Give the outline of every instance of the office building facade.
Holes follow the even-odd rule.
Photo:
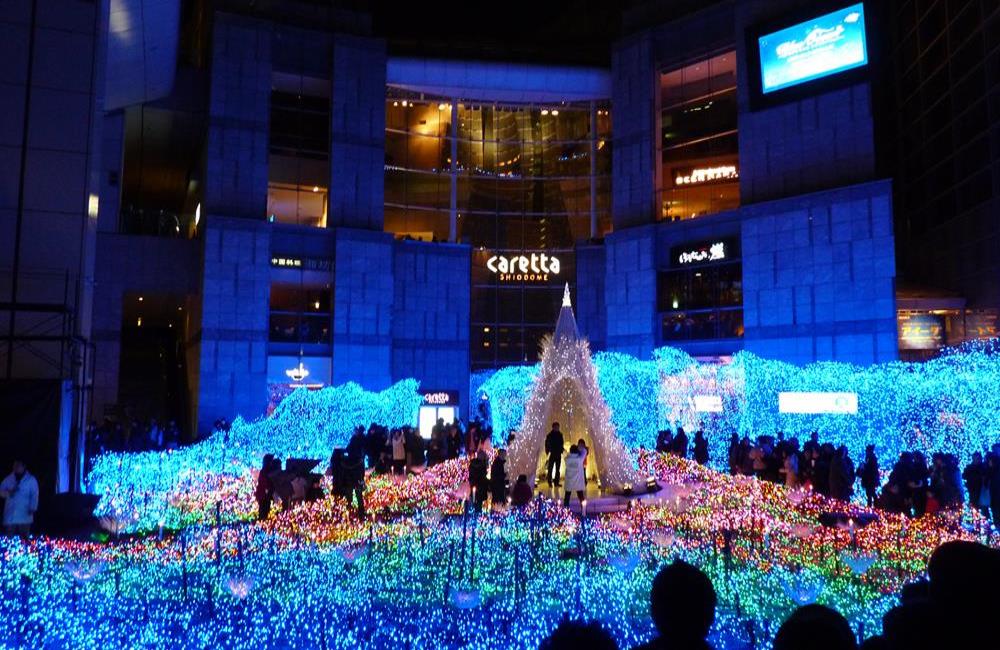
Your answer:
[[[900,193],[892,157],[883,146],[897,127],[885,119],[885,75],[896,50],[877,4],[742,1],[717,2],[682,14],[653,3],[628,12],[606,69],[395,56],[364,15],[290,3],[282,12],[210,2],[179,19],[176,78],[100,111],[102,155],[94,177],[100,202],[95,222],[89,419],[132,416],[177,419],[188,432],[204,432],[219,418],[259,416],[291,389],[355,381],[374,391],[411,376],[468,414],[471,374],[536,361],[538,341],[553,325],[564,285],[570,285],[580,329],[594,348],[648,357],[657,346],[675,345],[700,358],[723,360],[740,350],[795,363],[834,360],[865,364],[892,360],[911,349],[897,274]],[[785,53],[804,65],[815,39],[844,37],[845,65],[816,72],[779,66]]]

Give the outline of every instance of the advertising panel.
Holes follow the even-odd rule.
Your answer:
[[[856,3],[842,9],[758,37],[759,59],[761,78],[761,90],[765,95],[786,88],[864,66],[868,63],[868,52],[866,40],[864,7],[863,3]]]

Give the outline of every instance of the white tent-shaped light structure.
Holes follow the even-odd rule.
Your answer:
[[[511,476],[526,474],[533,483],[544,463],[543,452],[545,438],[553,421],[559,421],[568,446],[579,438],[586,439],[590,452],[588,474],[595,468],[604,489],[617,492],[636,485],[638,474],[634,460],[619,438],[608,407],[599,389],[596,368],[592,360],[588,341],[579,336],[567,284],[554,334],[542,340],[540,370],[531,390],[520,429],[509,450]]]

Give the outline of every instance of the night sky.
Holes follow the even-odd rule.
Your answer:
[[[632,3],[626,1],[584,0],[483,2],[475,0],[445,0],[427,3],[416,3],[387,0],[376,0],[370,3],[375,33],[386,38],[393,54],[571,64],[610,65],[610,44],[621,32],[621,8]]]

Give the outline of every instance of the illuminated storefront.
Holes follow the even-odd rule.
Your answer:
[[[401,239],[461,242],[472,246],[470,333],[471,367],[475,370],[536,361],[539,342],[556,318],[564,284],[576,287],[574,246],[610,232],[610,179],[611,167],[610,112],[605,101],[539,101],[530,103],[468,100],[439,94],[423,93],[390,85],[386,96],[385,229]]]
[[[668,267],[658,274],[658,308],[661,315],[661,339],[668,344],[677,344],[692,340],[739,339],[743,337],[743,267],[740,255],[739,238],[734,236],[675,245],[670,248]]]

